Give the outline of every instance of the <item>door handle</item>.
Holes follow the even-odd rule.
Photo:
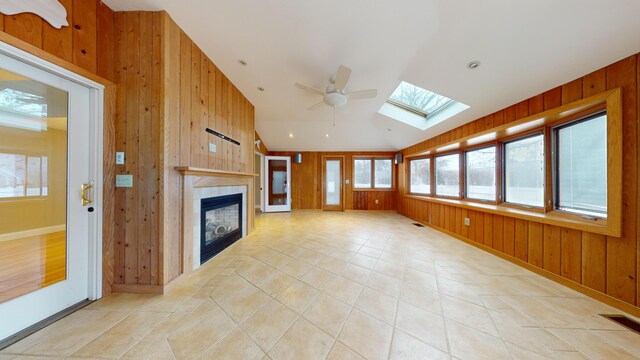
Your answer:
[[[81,193],[82,202],[82,206],[86,206],[92,203],[92,200],[88,199],[87,195],[88,191],[88,190],[92,188],[92,184],[82,184]]]

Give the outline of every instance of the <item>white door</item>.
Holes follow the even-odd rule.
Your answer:
[[[254,173],[259,175],[254,178],[255,184],[255,191],[254,195],[255,199],[255,209],[260,212],[264,212],[264,188],[263,184],[264,180],[264,155],[258,152],[255,152],[254,165]]]
[[[290,166],[291,158],[284,156],[265,156],[265,199],[266,201],[265,212],[282,212],[291,211],[291,189],[290,185],[291,181]]]
[[[2,54],[0,62],[0,341],[89,297],[89,277],[95,275],[89,267],[90,237],[90,230],[94,230],[98,204],[83,204],[82,197],[93,198],[96,193],[91,189],[82,190],[84,185],[95,182],[95,163],[91,164],[90,159],[95,159],[96,144],[89,140],[94,129],[92,123],[95,119],[91,89],[28,64]]]

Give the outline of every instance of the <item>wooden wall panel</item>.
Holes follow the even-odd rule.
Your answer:
[[[164,12],[127,12],[116,14],[114,30],[118,50],[116,76],[119,87],[117,103],[116,151],[126,151],[125,172],[135,176],[134,187],[116,197],[116,204],[121,210],[116,222],[117,232],[125,241],[117,241],[115,251],[116,284],[124,284],[118,289],[126,289],[141,285],[162,286],[183,273],[181,228],[182,208],[175,205],[182,203],[181,178],[175,166],[189,166],[219,170],[253,172],[254,127],[253,106],[224,76],[187,35]],[[222,143],[204,130],[209,127],[241,141],[241,145]],[[217,144],[217,151],[214,155],[207,150],[209,142]],[[247,221],[252,224],[253,212]]]
[[[438,146],[448,141],[473,134],[484,129],[511,121],[615,88],[622,88],[623,102],[623,233],[620,238],[608,237],[586,232],[495,215],[490,215],[481,211],[468,210],[466,214],[471,220],[471,227],[463,227],[461,232],[457,232],[457,222],[452,229],[449,220],[440,218],[452,214],[448,206],[407,198],[404,182],[399,183],[397,208],[399,212],[413,218],[420,210],[409,213],[407,204],[428,209],[440,209],[440,215],[431,217],[433,225],[459,235],[470,241],[479,242],[505,254],[584,286],[635,306],[640,305],[640,239],[637,235],[640,218],[638,211],[638,200],[640,184],[638,174],[640,144],[638,125],[640,121],[639,103],[640,63],[636,54],[570,82],[556,87],[536,96],[464,125],[447,133],[411,146],[403,150],[405,155]],[[491,231],[486,231],[486,226],[491,226]],[[493,217],[491,225],[487,219]],[[491,233],[491,241],[486,240]]]
[[[92,72],[96,72],[98,59],[97,48],[97,23],[93,19],[97,19],[97,14],[98,0],[74,0],[72,13],[77,15],[70,22],[72,26],[73,37],[72,42],[73,43],[72,58],[74,63]]]
[[[397,196],[397,191],[368,191],[352,190],[352,177],[353,157],[358,156],[391,156],[395,153],[386,152],[302,152],[302,164],[292,164],[292,185],[292,209],[322,209],[322,156],[344,156],[344,163],[345,179],[350,179],[350,184],[345,184],[344,191],[345,210],[396,210]],[[280,156],[292,156],[298,152],[270,152],[269,155]]]

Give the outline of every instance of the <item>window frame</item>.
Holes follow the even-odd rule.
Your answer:
[[[352,177],[353,183],[352,187],[353,191],[396,191],[396,164],[394,164],[394,157],[385,155],[354,155],[352,161]],[[391,160],[391,187],[387,188],[381,187],[375,187],[375,160]],[[355,164],[356,160],[371,160],[371,187],[355,187]]]
[[[432,187],[433,191],[433,197],[439,198],[450,199],[462,199],[464,195],[463,192],[464,185],[463,181],[465,176],[462,150],[456,150],[452,151],[444,152],[433,156],[432,164],[433,172],[433,183]],[[454,196],[440,195],[437,194],[436,162],[439,157],[451,156],[452,155],[458,155],[458,196]]]
[[[621,236],[622,226],[622,139],[622,89],[616,88],[567,104],[529,116],[514,120],[509,120],[504,124],[476,132],[468,131],[469,135],[462,136],[415,153],[407,154],[404,169],[406,189],[402,195],[407,198],[431,202],[499,215],[616,237]],[[555,129],[602,115],[607,115],[607,209],[606,218],[585,216],[584,214],[557,209],[555,177],[556,173],[555,153],[553,139]],[[505,168],[505,143],[528,137],[542,133],[544,145],[544,202],[542,207],[536,208],[505,202],[505,188],[504,184]],[[493,203],[466,197],[466,152],[471,150],[496,145],[496,201]],[[460,179],[462,199],[435,195],[435,158],[453,152],[462,153]],[[427,157],[431,159],[431,194],[409,193],[411,179],[409,161]],[[464,129],[457,134],[464,135]]]
[[[500,204],[511,208],[543,213],[547,212],[547,184],[548,179],[547,175],[548,171],[547,166],[548,153],[546,144],[548,143],[544,128],[537,128],[527,132],[503,139],[501,149],[503,162],[500,170],[502,187],[500,196],[501,198]],[[543,190],[544,197],[542,206],[535,206],[507,201],[506,192],[507,188],[506,181],[506,144],[527,139],[536,136],[542,136],[543,142],[543,159],[544,163],[543,176],[544,179]]]
[[[560,209],[560,185],[559,187],[560,179],[559,158],[560,154],[559,147],[559,131],[566,128],[585,122],[596,119],[602,116],[607,116],[606,110],[605,110],[581,117],[571,121],[564,122],[558,125],[549,128],[550,135],[551,159],[552,166],[551,167],[551,190],[552,194],[551,198],[551,211],[580,216],[584,218],[594,218],[606,220],[608,216],[608,203],[607,206],[607,211],[604,216],[600,216],[593,214],[588,214],[580,213],[576,211],[572,211]],[[609,150],[607,146],[607,153]]]
[[[433,173],[434,166],[434,162],[433,157],[429,156],[423,156],[407,159],[408,166],[407,167],[407,183],[408,193],[419,196],[430,196],[434,195],[434,171]],[[411,192],[411,167],[410,162],[416,160],[424,160],[429,159],[429,193],[417,193]]]
[[[465,171],[463,189],[463,197],[465,200],[484,204],[490,204],[497,205],[502,197],[501,194],[502,183],[500,171],[501,167],[499,164],[501,157],[502,143],[498,141],[493,141],[491,142],[485,143],[463,149],[463,163],[462,165]],[[489,200],[473,198],[468,196],[467,181],[467,153],[488,148],[495,147],[495,166],[494,173],[496,185],[496,190],[494,200]]]

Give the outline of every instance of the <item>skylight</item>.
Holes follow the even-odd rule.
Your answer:
[[[455,101],[449,98],[406,82],[402,81],[379,111],[382,114],[420,129],[425,130],[467,109],[467,105]]]
[[[388,102],[419,114],[426,117],[435,113],[450,104],[452,100],[446,97],[403,81],[402,82],[391,95]]]

